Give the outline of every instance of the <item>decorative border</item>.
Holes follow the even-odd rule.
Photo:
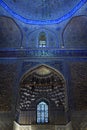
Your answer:
[[[23,57],[27,57],[25,58],[29,57],[33,58],[32,57],[34,58],[35,57],[45,57],[46,58],[51,57],[49,58],[58,57],[56,58],[60,57],[64,57],[69,58],[73,57],[76,58],[74,57],[81,58],[79,57],[86,58],[87,60],[87,50],[86,49],[84,50],[66,50],[68,49],[64,50],[53,50],[55,49],[47,50],[48,49],[44,50],[31,50],[27,49],[19,50],[21,49],[17,50],[14,50],[16,49],[12,50],[8,49],[10,50],[0,50],[0,58],[4,58],[9,57],[9,58],[14,57],[20,58]]]
[[[9,7],[8,6],[3,0],[0,0],[0,5],[9,13],[15,18],[19,20],[24,23],[28,24],[41,25],[54,24],[58,24],[66,20],[72,16],[72,15],[76,13],[76,11],[78,11],[87,1],[87,0],[80,0],[80,2],[70,11],[66,14],[59,18],[54,20],[33,20],[25,18],[24,17],[20,15],[15,12]]]

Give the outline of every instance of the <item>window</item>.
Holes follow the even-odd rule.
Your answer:
[[[41,32],[39,36],[39,47],[46,47],[46,34],[43,32]]]
[[[47,103],[46,103],[42,101],[43,102],[40,102],[37,106],[37,123],[48,123],[48,107]]]

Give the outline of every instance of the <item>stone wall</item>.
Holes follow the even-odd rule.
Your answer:
[[[0,64],[0,111],[11,111],[12,100],[13,98],[13,93],[12,90],[13,92],[13,87],[16,74],[16,66],[17,68],[16,64]]]
[[[81,48],[82,50],[82,48],[86,49],[87,47],[87,35],[86,37],[87,31],[87,17],[85,16],[75,16],[77,17],[73,17],[68,23],[64,29],[63,34],[63,39],[64,45],[66,48],[70,48],[73,49],[71,48],[77,49]]]
[[[71,117],[73,130],[87,130],[87,111],[81,111],[77,112],[79,111],[74,111],[73,113],[72,111],[72,116]]]
[[[73,94],[73,98],[74,106],[75,110],[87,110],[87,93],[86,95],[87,91],[87,62],[72,62],[74,63],[70,63],[71,75],[71,81]]]
[[[0,130],[12,130],[13,128],[13,122],[12,113],[8,112],[0,112]]]

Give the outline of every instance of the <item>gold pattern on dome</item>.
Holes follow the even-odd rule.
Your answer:
[[[45,75],[49,75],[51,72],[49,69],[43,66],[41,67],[36,70],[36,74],[43,76]]]

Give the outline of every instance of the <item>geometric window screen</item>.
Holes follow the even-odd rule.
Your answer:
[[[39,47],[46,47],[46,42],[44,41],[40,41],[39,43]]]
[[[48,123],[48,107],[47,103],[46,103],[42,101],[37,105],[37,123]]]
[[[43,47],[41,48],[46,47],[46,34],[43,32],[41,32],[39,36],[39,47]]]

